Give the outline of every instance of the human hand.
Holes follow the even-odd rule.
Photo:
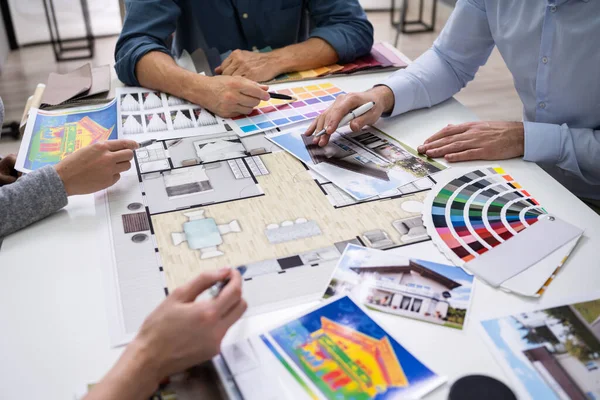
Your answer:
[[[324,129],[326,130],[326,134],[314,138],[313,142],[322,147],[326,145],[329,141],[330,136],[338,129],[338,124],[349,112],[366,103],[371,102],[375,103],[374,107],[366,113],[350,122],[350,128],[355,132],[359,131],[363,126],[375,123],[381,116],[385,112],[389,112],[393,109],[394,103],[394,93],[386,86],[377,86],[367,91],[347,94],[338,96],[332,106],[311,123],[304,135],[309,136]]]
[[[243,77],[219,76],[215,76],[204,79],[202,88],[203,98],[196,102],[219,116],[227,118],[237,116],[241,114],[250,114],[255,106],[259,104],[261,100],[267,101],[271,98],[267,91],[268,86],[258,84]]]
[[[443,157],[449,162],[454,162],[474,160],[498,160],[518,157],[524,155],[524,126],[522,122],[511,122],[499,121],[497,122],[474,122],[455,125],[449,125],[427,139],[422,146],[417,147],[418,152],[432,158]]]
[[[14,169],[16,161],[16,155],[11,154],[1,159],[0,160],[0,186],[13,183],[16,181],[20,174]]]
[[[120,178],[120,173],[130,170],[133,151],[139,147],[136,141],[128,140],[110,140],[85,147],[69,155],[59,162],[54,168],[63,182],[67,196],[93,193],[114,185]]]
[[[237,49],[231,53],[215,71],[218,75],[241,76],[257,82],[264,82],[270,80],[284,72],[280,70],[281,63],[274,59],[274,53],[261,53],[242,50]]]
[[[226,332],[242,315],[246,309],[246,303],[242,298],[242,282],[240,274],[237,270],[225,269],[201,274],[191,281],[175,290],[148,316],[132,344],[134,349],[141,352],[140,358],[153,370],[148,373],[155,377],[157,383],[164,378],[210,359],[220,352],[221,342]],[[216,283],[230,277],[230,280],[216,298],[209,298],[195,301],[196,297]]]

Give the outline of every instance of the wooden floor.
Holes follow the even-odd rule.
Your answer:
[[[5,104],[7,121],[19,120],[26,101],[38,83],[45,83],[50,72],[64,72],[74,69],[86,61],[79,61],[56,64],[50,46],[44,45],[24,48],[10,53],[7,61],[0,75],[0,94]],[[468,85],[456,98],[476,113],[481,119],[492,120],[521,120],[521,104],[514,89],[511,76],[498,52],[494,50],[487,65],[481,68],[474,82]],[[410,35],[402,35],[398,43],[398,48],[413,60],[431,46],[450,14],[452,8],[440,3],[436,29],[434,33]],[[395,38],[395,30],[391,29],[389,12],[369,12],[368,15],[375,28],[375,40],[393,42]],[[112,64],[116,37],[97,39],[96,46],[96,54],[92,62],[96,65]],[[18,151],[19,143],[15,140],[8,138],[0,138],[0,155]]]
[[[152,221],[169,288],[177,287],[202,271],[212,270],[225,266],[236,266],[263,260],[285,257],[334,245],[335,243],[354,239],[366,232],[382,228],[396,244],[401,244],[401,235],[392,225],[393,221],[420,215],[416,213],[408,213],[401,208],[403,202],[409,200],[423,201],[426,193],[422,193],[398,199],[370,202],[342,208],[334,209],[310,175],[296,159],[284,152],[260,156],[270,173],[256,178],[264,192],[264,196],[202,207],[207,218],[214,218],[217,224],[226,224],[235,219],[241,227],[241,232],[224,234],[222,244],[217,247],[226,254],[219,257],[201,260],[199,250],[190,250],[186,242],[174,247],[171,240],[171,232],[181,232],[183,224],[189,220],[183,215],[190,210],[152,216]],[[275,244],[270,244],[265,233],[267,225],[280,223],[287,220],[294,221],[299,218],[316,221],[322,233],[317,236]]]

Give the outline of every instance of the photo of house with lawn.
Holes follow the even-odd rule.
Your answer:
[[[596,399],[600,398],[600,299],[530,312],[522,313],[496,320],[482,321],[483,325],[494,343],[514,371],[519,371],[518,376],[523,388],[532,399],[544,398],[550,400],[569,399],[573,400]]]
[[[473,277],[457,267],[434,263],[429,261],[399,257],[391,253],[353,245],[349,245],[339,263],[327,290],[325,296],[350,295],[367,307],[371,309],[399,316],[422,320],[462,330],[470,299]]]

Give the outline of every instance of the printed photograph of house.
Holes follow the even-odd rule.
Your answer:
[[[471,297],[473,277],[460,268],[422,260],[403,258],[388,252],[349,244],[338,264],[324,297],[349,295],[370,309],[396,315],[420,320],[458,329],[462,329],[464,324]]]
[[[557,400],[569,399],[573,400],[600,399],[600,300],[586,302],[519,314],[494,320],[482,321],[482,325],[504,360],[517,377],[516,383],[522,398]]]

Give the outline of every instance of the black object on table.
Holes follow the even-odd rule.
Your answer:
[[[395,28],[397,32],[394,45],[397,47],[398,40],[401,33],[409,34],[430,32],[434,31],[437,12],[437,0],[432,0],[431,13],[431,22],[427,23],[423,18],[424,10],[424,4],[426,0],[419,0],[419,17],[415,20],[408,20],[407,13],[408,15],[408,5],[411,0],[402,0],[402,7],[400,11],[400,19],[395,21],[396,7],[396,0],[391,0],[391,7],[390,11],[391,17],[391,25]],[[417,28],[413,28],[413,26],[417,26]]]
[[[48,27],[50,34],[50,38],[54,53],[57,62],[69,61],[87,59],[93,58],[94,54],[94,38],[91,31],[91,25],[87,0],[80,0],[82,14],[82,18],[85,30],[85,36],[76,38],[62,39],[60,35],[58,22],[53,0],[42,0],[44,6]]]
[[[510,388],[500,381],[490,377],[482,375],[468,375],[457,380],[451,387],[448,400],[518,400]]]
[[[15,122],[9,122],[11,123],[6,123],[2,125],[0,133],[0,137],[10,136],[14,138],[15,139],[20,139],[19,123]]]

